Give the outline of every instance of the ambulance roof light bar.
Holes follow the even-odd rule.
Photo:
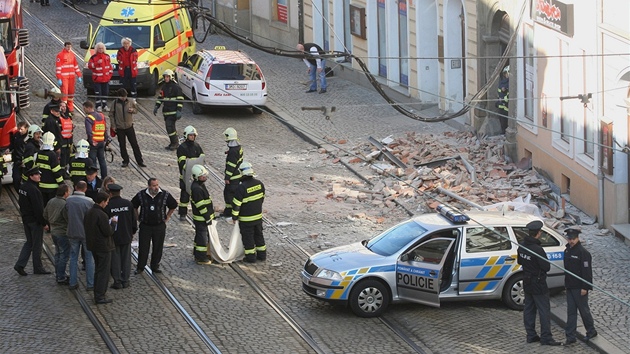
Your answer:
[[[436,209],[437,212],[445,217],[449,220],[454,223],[465,223],[469,221],[470,219],[467,215],[456,211],[446,205],[440,204]]]

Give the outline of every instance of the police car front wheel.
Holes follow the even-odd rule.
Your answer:
[[[380,316],[385,311],[389,304],[390,300],[389,292],[384,284],[376,280],[367,279],[355,285],[350,295],[350,306],[352,310],[357,316],[367,318]]]

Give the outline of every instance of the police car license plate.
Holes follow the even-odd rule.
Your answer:
[[[118,80],[110,80],[109,83],[111,85],[120,85],[120,81]]]
[[[226,84],[226,90],[247,90],[247,84]]]

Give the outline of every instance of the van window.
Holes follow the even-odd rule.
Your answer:
[[[547,232],[543,228],[540,239],[541,245],[543,247],[560,246],[560,242],[553,236]],[[518,243],[521,244],[526,236],[527,236],[529,231],[526,227],[513,227],[514,232]]]
[[[155,26],[154,31],[154,43],[158,43],[156,42],[159,41],[163,40],[162,31],[161,33],[160,26]]]
[[[167,42],[176,37],[176,33],[172,22],[169,18],[169,20],[163,21],[160,25],[162,32],[162,37],[165,42]]]
[[[474,253],[496,251],[507,250],[511,249],[511,245],[506,227],[496,227],[490,228],[480,227],[466,228],[466,253]]]
[[[132,39],[132,46],[137,49],[145,49],[150,48],[150,42],[151,26],[99,26],[95,38],[93,45],[99,42],[103,42],[105,45],[107,50],[118,50],[121,46],[121,39],[124,37],[128,37]]]
[[[255,64],[218,64],[216,63],[212,65],[211,80],[261,80],[261,76]]]

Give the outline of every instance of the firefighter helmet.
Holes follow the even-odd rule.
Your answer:
[[[505,68],[504,66],[503,73],[505,73],[509,74],[510,68],[510,67],[508,64]]]
[[[240,164],[239,168],[241,175],[246,176],[252,176],[254,175],[254,171],[252,166],[251,163],[244,161]]]
[[[77,144],[77,148],[76,148],[78,153],[83,153],[88,154],[89,152],[89,146],[90,148],[88,141],[84,139],[80,139]]]
[[[34,124],[35,125],[30,125],[30,126],[28,130],[28,138],[31,139],[34,137],[35,133],[43,133],[43,131],[39,126]]]
[[[208,176],[208,171],[203,165],[197,164],[192,167],[191,175],[194,180],[198,180],[200,176]]]
[[[225,141],[236,140],[237,140],[237,132],[234,128],[230,127],[224,131]]]
[[[196,128],[192,127],[194,126],[188,125],[184,130],[184,136],[187,137],[190,135],[198,135],[197,132]]]
[[[53,146],[55,141],[55,137],[53,133],[51,132],[47,132],[43,134],[42,141],[43,145]]]
[[[59,88],[58,87],[54,87],[50,89],[49,92],[50,93],[61,94],[61,92]]]
[[[163,76],[169,76],[172,80],[174,77],[174,73],[171,69],[167,69],[163,72]]]

